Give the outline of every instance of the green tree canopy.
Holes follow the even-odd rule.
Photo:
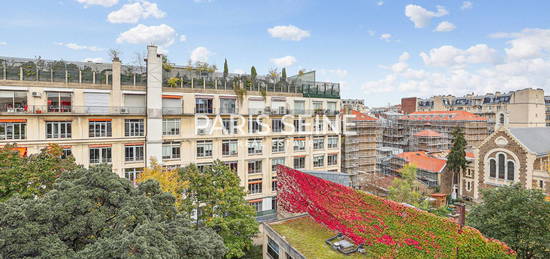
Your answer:
[[[389,188],[389,193],[388,198],[395,201],[412,205],[416,207],[425,207],[426,205],[422,203],[422,195],[419,191],[418,183],[416,175],[417,175],[417,170],[415,166],[411,164],[406,164],[400,171],[401,177],[395,178]]]
[[[497,239],[506,243],[517,252],[518,258],[549,258],[550,252],[550,203],[544,200],[545,196],[542,191],[533,189],[529,190],[517,185],[481,190],[483,199],[482,203],[474,207],[467,218],[467,224],[478,229],[488,237]]]
[[[457,173],[461,171],[466,169],[468,162],[466,159],[466,149],[467,143],[465,139],[463,131],[459,128],[455,128],[451,134],[452,136],[452,147],[448,156],[447,157],[447,168],[452,171]]]
[[[255,219],[255,211],[245,200],[246,193],[240,185],[240,179],[230,168],[218,160],[211,166],[206,167],[201,173],[195,165],[188,166],[180,170],[180,175],[183,181],[188,182],[189,186],[184,193],[185,198],[182,204],[182,208],[190,218],[199,210],[199,216],[195,218],[197,226],[207,226],[212,228],[224,239],[224,243],[228,250],[226,257],[230,258],[243,256],[252,246],[252,238],[258,233],[258,224]]]
[[[229,73],[228,68],[227,59],[225,59],[224,62],[223,73],[223,77],[226,78],[227,78]]]
[[[251,77],[252,81],[255,81],[257,76],[257,72],[255,67],[253,65],[251,68]]]
[[[0,201],[6,200],[18,193],[21,198],[31,198],[43,195],[51,189],[55,181],[63,172],[74,170],[77,166],[72,157],[66,158],[62,158],[63,151],[61,147],[57,145],[51,145],[46,148],[42,149],[40,153],[27,156],[21,156],[17,150],[15,145],[7,145],[0,149]]]
[[[99,166],[91,169],[80,168],[70,172],[63,173],[53,186],[52,190],[37,199],[24,199],[14,197],[0,204],[0,258],[23,258],[30,257],[53,258],[219,258],[226,254],[222,239],[210,228],[194,227],[189,220],[177,213],[173,196],[160,190],[159,184],[155,181],[146,181],[136,188],[127,180],[116,175],[106,166]]]
[[[286,68],[282,68],[281,77],[282,81],[286,81],[287,77],[286,70]]]

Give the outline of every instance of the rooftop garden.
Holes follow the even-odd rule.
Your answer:
[[[357,245],[364,244],[368,257],[385,258],[456,258],[458,253],[460,258],[515,258],[515,252],[502,242],[486,238],[476,229],[469,227],[463,227],[448,219],[427,212],[327,181],[283,166],[279,166],[278,173],[278,201],[284,210],[294,213],[308,213],[316,222],[333,231],[320,239],[324,240],[337,232],[343,233]],[[306,238],[310,235],[317,235],[313,231],[319,231],[319,227],[305,226],[302,231],[296,230],[280,230],[284,231],[297,231],[294,233],[282,234],[290,241],[295,238]],[[317,249],[327,245],[323,242],[315,241],[302,244]],[[299,222],[297,227],[303,226],[304,222]],[[300,252],[308,252],[297,247]],[[295,235],[304,237],[291,237]]]

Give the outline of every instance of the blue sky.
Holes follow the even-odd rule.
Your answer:
[[[365,98],[369,106],[380,106],[398,102],[402,96],[429,96],[435,94],[462,94],[473,92],[506,91],[535,86],[550,91],[550,1],[501,1],[479,0],[464,1],[444,0],[423,1],[369,0],[354,1],[272,0],[143,0],[139,1],[117,0],[28,0],[24,1],[5,1],[0,19],[0,56],[35,57],[81,61],[87,59],[109,61],[106,49],[121,49],[123,62],[132,64],[136,52],[143,52],[147,43],[157,43],[166,52],[171,62],[184,65],[191,59],[222,66],[224,58],[228,59],[231,72],[247,72],[253,64],[260,73],[266,73],[269,68],[286,66],[290,75],[301,69],[318,70],[318,79],[343,83],[342,96],[349,98]]]

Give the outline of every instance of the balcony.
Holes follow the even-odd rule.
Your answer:
[[[59,106],[37,105],[31,105],[17,108],[0,107],[0,114],[5,115],[45,115],[43,114],[52,115],[146,115],[146,107],[134,107],[112,106]]]
[[[223,115],[234,115],[239,114],[239,112],[238,107],[226,108],[222,108],[224,107],[220,108],[220,113],[218,114]]]
[[[216,110],[214,108],[200,107],[196,107],[194,111],[195,114],[208,115],[214,115],[216,114]]]

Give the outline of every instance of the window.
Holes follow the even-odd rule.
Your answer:
[[[505,155],[503,154],[498,154],[498,178],[504,179],[505,177]]]
[[[222,119],[223,128],[222,133],[225,134],[238,134],[238,119],[236,118],[226,118]]]
[[[338,154],[329,154],[327,157],[327,165],[329,166],[333,165],[337,165],[338,161]]]
[[[471,190],[472,192],[472,181],[466,181],[466,190],[470,192]]]
[[[286,152],[285,151],[285,138],[273,138],[272,141],[272,153]]]
[[[329,136],[328,139],[327,144],[329,149],[333,149],[338,148],[338,136]]]
[[[209,163],[199,163],[201,164],[197,164],[197,168],[199,172],[203,172],[213,164]]]
[[[538,180],[538,184],[540,189],[544,189],[544,180]]]
[[[293,166],[294,164],[294,169],[304,169],[305,167],[305,157],[301,156],[303,157],[294,157]]]
[[[322,111],[323,107],[323,102],[317,101],[313,101],[315,102],[312,102],[313,109],[316,113],[320,111]]]
[[[196,101],[196,105],[195,112],[198,113],[205,113],[209,114],[213,113],[213,99],[209,98],[197,98]]]
[[[323,118],[321,118],[317,117],[316,119],[315,117],[314,131],[317,132],[322,132],[324,129],[324,123]]]
[[[253,115],[260,114],[264,113],[266,106],[265,107],[265,102],[263,99],[259,100],[253,100],[249,99],[248,102],[248,111],[250,115]]]
[[[143,168],[124,168],[125,178],[132,182],[133,183],[135,183],[136,180],[143,171]]]
[[[324,165],[324,155],[319,155],[321,156],[314,156],[313,159],[313,166],[316,167],[323,167]]]
[[[248,161],[248,174],[252,174],[261,173],[262,171],[262,160],[254,160],[252,161]]]
[[[162,124],[163,122],[162,128],[163,126],[163,136],[171,136],[178,135],[180,134],[180,130],[181,120],[179,119],[163,119]]]
[[[234,156],[238,155],[238,140],[223,140],[222,143],[222,155],[225,156]]]
[[[272,161],[272,172],[276,172],[277,166],[280,165],[285,165],[285,158],[283,157],[281,158],[273,158]]]
[[[125,148],[125,161],[128,162],[132,162],[143,161],[144,159],[144,146],[142,145],[126,145]]]
[[[210,140],[203,140],[201,141],[197,141],[197,157],[201,158],[204,157],[210,157],[212,156],[213,142]]]
[[[336,102],[327,102],[327,110],[328,110],[330,114],[335,114],[337,110],[336,106]]]
[[[261,154],[262,152],[262,139],[249,139],[248,142],[248,154],[250,155],[257,154]]]
[[[260,178],[256,178],[258,179],[249,179],[248,182],[248,190],[249,194],[255,194],[262,193],[262,179]]]
[[[238,161],[227,161],[223,163],[228,166],[232,171],[236,173],[238,170]]]
[[[223,114],[235,114],[236,112],[236,100],[234,99],[224,98],[220,98],[220,113]]]
[[[338,131],[338,127],[337,120],[335,119],[329,119],[329,123],[327,127],[327,131],[328,130],[332,132],[336,132]]]
[[[271,209],[273,210],[277,210],[277,197],[275,196],[276,197],[272,197],[271,202],[271,206],[272,204]],[[276,181],[276,180],[277,179],[273,180]]]
[[[210,134],[212,129],[212,124],[213,124],[211,120],[207,118],[196,118],[196,130],[198,135],[203,135]]]
[[[90,164],[109,163],[111,162],[111,147],[91,147],[89,151]]]
[[[294,128],[295,132],[305,132],[306,130],[305,119],[295,119],[294,122]]]
[[[169,160],[170,159],[179,159],[181,155],[180,154],[180,142],[164,142],[162,146],[162,153],[163,159]]]
[[[294,114],[305,114],[305,101],[296,101],[298,100],[294,101]]]
[[[496,161],[493,159],[492,159],[488,162],[490,162],[490,177],[492,177],[496,178]]]
[[[183,108],[184,106],[182,101],[181,96],[163,96],[162,101],[162,114],[165,115],[178,115],[183,113]]]
[[[69,121],[50,121],[46,122],[46,138],[71,138],[72,131],[71,126],[71,122]]]
[[[262,207],[263,203],[261,200],[259,201],[250,202],[250,206],[251,204],[255,209],[256,212],[260,212],[262,211]]]
[[[128,137],[137,137],[144,136],[144,130],[145,132],[144,124],[144,120],[142,119],[125,119],[125,136]]]
[[[26,123],[20,122],[0,122],[0,140],[22,139],[26,139]]]
[[[61,158],[64,159],[68,158],[68,157],[72,156],[72,149],[69,147],[65,147],[64,149],[63,147],[62,154]]]
[[[284,124],[282,120],[283,119],[272,119],[272,132],[283,132],[284,130]]]
[[[71,111],[72,101],[72,93],[56,92],[47,92],[47,104],[48,112],[69,112]]]
[[[508,161],[507,164],[507,180],[512,180],[513,182],[514,178],[515,166],[514,162],[510,161]]]
[[[278,177],[274,176],[272,178],[272,192],[278,191],[277,190],[277,178]],[[272,209],[275,209],[276,207],[276,202],[274,205],[272,200]]]
[[[499,120],[500,124],[504,124],[505,123],[505,119],[504,114],[500,114],[499,116]]]
[[[89,137],[111,137],[112,135],[112,122],[109,120],[90,120],[89,123]]]
[[[305,137],[295,137],[294,140],[294,151],[305,151]]]
[[[262,131],[262,125],[261,120],[258,116],[257,118],[249,118],[248,123],[248,132],[251,133],[257,133]]]
[[[279,259],[279,247],[277,243],[270,238],[268,236],[267,252],[269,256],[273,259]]]
[[[2,90],[0,93],[0,112],[21,112],[26,111],[27,107],[27,92],[21,91],[6,91]]]
[[[473,177],[473,170],[469,168],[468,169],[467,167],[465,176],[469,177]]]
[[[315,150],[324,149],[324,137],[314,137],[313,140],[313,147]]]
[[[513,181],[515,178],[515,162],[512,160],[507,160],[507,155],[503,154],[504,153],[500,153],[496,155],[496,159],[494,158],[489,159],[489,177],[494,178],[505,180]]]

